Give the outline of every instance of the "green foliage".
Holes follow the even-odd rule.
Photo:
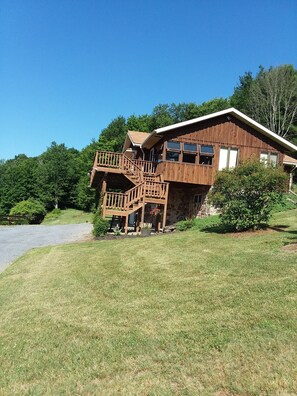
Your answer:
[[[106,235],[108,231],[109,227],[109,221],[105,219],[102,218],[101,214],[97,212],[94,216],[93,223],[93,235],[96,237],[100,237]]]
[[[213,204],[221,210],[221,220],[223,225],[234,228],[238,231],[257,228],[268,223],[272,211],[274,206],[282,197],[287,185],[287,176],[281,168],[265,167],[264,164],[258,161],[248,161],[232,170],[226,170],[219,172],[215,181],[210,198]]]
[[[230,99],[231,105],[248,115],[274,132],[292,141],[297,142],[297,71],[293,65],[283,65],[266,69],[260,66],[257,74],[253,77],[251,72],[248,72],[239,78],[239,84],[235,87],[233,95]]]
[[[193,227],[193,219],[185,219],[187,220],[183,220],[176,223],[176,229],[179,231],[184,231],[189,229]]]
[[[297,196],[294,195],[289,193],[286,193],[281,200],[274,205],[273,210],[274,213],[281,212],[289,210],[296,209],[297,207]]]
[[[79,172],[78,151],[74,149],[69,149],[63,144],[58,144],[54,141],[49,148],[40,156],[38,171],[38,182],[41,187],[41,191],[40,196],[45,205],[49,208],[52,207],[67,207],[75,205],[75,198],[76,186],[79,179]]]
[[[0,211],[4,214],[8,214],[11,208],[19,202],[23,200],[27,200],[29,198],[39,198],[40,188],[37,182],[36,175],[36,171],[38,166],[38,162],[36,158],[29,158],[23,154],[17,156],[13,159],[7,161],[0,165]]]
[[[40,202],[36,200],[32,199],[27,199],[29,200],[22,201],[15,205],[10,211],[10,215],[23,215],[28,217],[29,221],[29,223],[34,224],[39,224],[43,219],[46,213],[46,211],[44,205]]]
[[[126,135],[128,130],[125,118],[120,116],[111,121],[111,122],[106,128],[102,130],[98,143],[98,149],[102,150],[113,151],[121,151]]]

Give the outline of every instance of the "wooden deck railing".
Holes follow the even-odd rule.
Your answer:
[[[150,161],[146,161],[138,159],[137,160],[133,160],[128,157],[123,153],[119,153],[106,151],[96,151],[94,163],[94,167],[100,167],[118,169],[128,173],[133,174],[138,177],[141,178],[143,174],[154,175],[156,168],[156,163]]]
[[[142,171],[143,172],[146,174],[150,175],[154,175],[155,173],[157,164],[155,162],[142,160],[139,159],[132,161],[137,164]]]
[[[103,202],[105,206],[106,209],[112,209],[121,210],[125,210],[125,195],[124,193],[108,192],[104,194],[106,195],[105,196]]]
[[[134,208],[131,205],[144,202],[146,198],[150,198],[164,200],[166,199],[168,191],[168,183],[160,182],[143,182],[132,188],[125,193],[106,192],[103,199],[103,210],[108,209],[116,210],[121,211],[128,211]]]
[[[165,199],[167,194],[168,183],[162,182],[145,182],[145,196],[158,199]]]
[[[104,151],[97,151],[96,154],[94,164],[95,166],[99,166],[113,168],[121,168],[122,156],[124,155],[121,153],[112,152]]]

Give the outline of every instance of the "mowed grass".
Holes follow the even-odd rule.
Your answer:
[[[1,348],[0,353],[0,394],[9,395],[212,395],[220,396],[241,395],[297,395],[297,253],[283,249],[284,244],[297,242],[297,210],[275,214],[273,224],[281,227],[266,232],[228,235],[195,231],[145,238],[133,238],[114,241],[98,241],[32,250],[7,269],[0,277]]]
[[[93,213],[85,212],[80,210],[74,209],[64,209],[66,210],[61,210],[60,213],[50,212],[47,214],[42,223],[42,224],[47,225],[57,225],[74,224],[78,224],[87,222],[91,223],[93,219]]]

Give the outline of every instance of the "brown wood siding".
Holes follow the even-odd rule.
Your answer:
[[[216,171],[214,166],[191,164],[178,162],[165,161],[158,164],[156,172],[158,174],[162,174],[164,181],[170,181],[186,183],[194,184],[209,185],[213,184]]]
[[[171,132],[166,132],[162,141],[158,143],[159,145],[169,140],[184,142],[210,145],[214,145],[214,160],[212,166],[188,164],[186,163],[165,161],[158,165],[157,172],[163,174],[164,180],[188,183],[209,185],[213,184],[215,175],[218,169],[219,159],[220,147],[230,147],[239,149],[239,161],[243,161],[253,157],[259,159],[262,151],[277,153],[279,162],[283,164],[284,148],[278,144],[254,129],[233,117],[225,115],[217,118],[200,123],[183,127]]]

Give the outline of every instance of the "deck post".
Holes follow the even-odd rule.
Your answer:
[[[106,202],[107,197],[106,192],[107,188],[106,173],[105,174],[102,182],[101,193],[103,195],[102,206],[102,217],[105,218]]]
[[[127,214],[125,217],[125,234],[128,234],[128,220],[129,216]]]
[[[162,231],[164,232],[166,224],[167,208],[168,199],[169,189],[169,185],[167,182],[166,189],[166,193],[164,207],[163,214]]]
[[[140,222],[141,229],[143,228],[144,224],[144,219],[145,209],[145,205],[143,202],[143,206],[141,210],[141,224]]]

